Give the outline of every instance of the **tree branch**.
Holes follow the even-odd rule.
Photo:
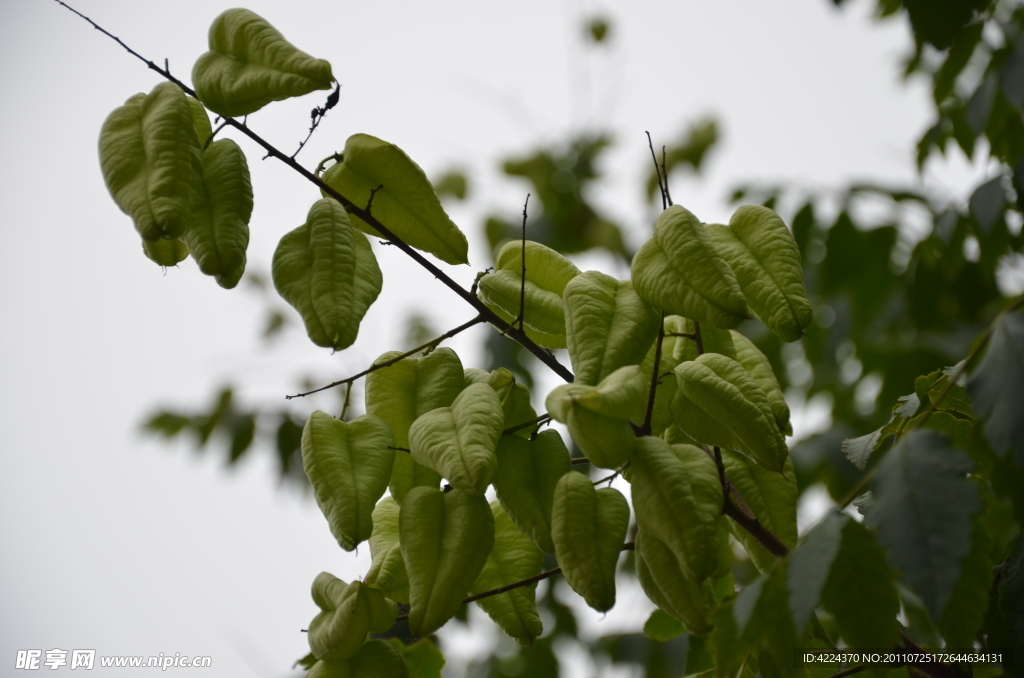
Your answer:
[[[381,363],[376,363],[369,368],[357,374],[347,378],[307,392],[284,396],[287,400],[303,397],[345,384],[350,384],[354,381],[373,372],[390,366],[421,351],[434,348],[444,340],[452,337],[471,327],[485,321],[480,315],[469,321],[409,351]]]
[[[484,598],[495,596],[521,587],[530,585],[562,573],[562,568],[556,567],[528,578],[521,580],[493,589],[469,596],[462,601],[462,604],[468,604]],[[631,541],[624,543],[620,550],[634,550],[635,542]],[[396,621],[401,621],[407,619],[409,615],[401,615],[396,618]]]
[[[660,379],[659,369],[665,331],[664,327],[665,313],[666,312],[662,311],[657,340],[650,386],[644,420],[640,428],[642,435],[650,435],[652,428],[652,420],[657,387]]]
[[[574,378],[572,372],[560,363],[555,357],[528,338],[523,330],[510,326],[474,295],[460,285],[382,224],[366,210],[356,205],[301,165],[293,158],[286,155],[236,119],[222,116],[224,122],[240,131],[267,151],[267,157],[273,157],[285,164],[315,185],[325,194],[342,204],[348,212],[358,217],[377,231],[464,300],[476,309],[485,321],[499,328],[507,328],[505,332],[551,369],[566,382],[572,382]],[[61,0],[54,0],[91,24],[94,28],[102,32],[167,80],[178,86],[186,94],[198,99],[194,90],[180,80],[130,48],[122,41]]]
[[[535,418],[504,430],[503,430],[501,435],[503,436],[512,434],[536,424],[542,424],[551,420],[551,416],[547,412]]]

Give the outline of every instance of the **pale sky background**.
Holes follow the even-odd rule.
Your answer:
[[[188,443],[169,445],[141,436],[138,425],[156,406],[204,406],[218,385],[234,382],[245,403],[275,405],[307,376],[319,384],[352,374],[392,347],[409,309],[432,309],[435,327],[448,328],[472,317],[472,311],[392,248],[375,247],[385,278],[384,294],[363,321],[357,345],[337,356],[313,346],[297,328],[269,346],[259,339],[263,303],[243,285],[229,293],[201,274],[191,260],[165,273],[143,256],[132,223],[109,198],[100,174],[95,145],[104,117],[133,93],[150,91],[160,77],[52,0],[7,0],[0,5],[0,77],[5,91],[0,132],[4,245],[0,270],[0,540],[0,675],[12,675],[17,649],[95,649],[99,655],[211,655],[215,666],[203,675],[281,677],[308,648],[302,632],[316,612],[308,589],[322,569],[349,581],[365,573],[370,549],[347,555],[338,548],[312,498],[278,485],[270,451],[257,450],[238,469],[225,469],[221,454],[196,456]],[[340,101],[299,157],[309,167],[343,146],[347,135],[364,131],[398,144],[432,176],[454,165],[470,171],[474,198],[450,212],[470,238],[472,267],[447,267],[466,286],[487,263],[480,215],[497,209],[517,220],[527,186],[500,177],[496,160],[586,126],[613,130],[618,144],[606,160],[611,176],[595,199],[630,228],[635,243],[648,236],[653,216],[638,189],[649,159],[644,130],[665,144],[702,113],[719,115],[725,138],[700,182],[674,176],[673,196],[707,222],[728,220],[727,191],[740,180],[793,181],[824,187],[864,178],[914,183],[913,144],[928,122],[927,87],[899,81],[899,60],[910,44],[903,20],[876,25],[868,18],[874,3],[859,0],[840,13],[827,0],[631,2],[338,2],[254,0],[248,4],[303,50],[330,61],[343,86]],[[187,79],[214,16],[231,5],[218,2],[77,0],[73,5],[142,53]],[[303,221],[317,190],[242,139],[252,171],[256,205],[251,224],[250,267],[266,271],[277,239]],[[271,106],[248,119],[256,131],[289,152],[305,134],[309,109],[324,102],[321,93]],[[584,628],[595,635],[637,628],[650,604],[620,591],[620,606],[604,619],[590,614]],[[931,173],[931,182],[964,195],[975,182],[962,158]],[[596,13],[612,20],[611,43],[598,50],[584,49],[582,19]],[[452,341],[467,367],[478,365],[479,332]],[[337,409],[336,395],[298,404],[304,415],[318,407]],[[580,263],[623,275],[598,255]],[[586,658],[571,654],[577,676],[590,673]],[[448,634],[453,659],[466,636]]]

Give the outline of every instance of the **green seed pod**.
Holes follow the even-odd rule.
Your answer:
[[[109,115],[102,126],[99,143],[101,169],[108,189],[117,205],[134,220],[136,229],[146,242],[182,237],[185,231],[202,181],[202,164],[199,144],[191,107],[181,89],[169,82],[156,85],[149,95],[137,94]]]
[[[510,323],[519,315],[521,291],[525,291],[524,312],[524,330],[529,338],[546,348],[566,348],[565,312],[563,306],[563,294],[567,284],[579,274],[578,268],[557,252],[539,243],[526,240],[526,280],[524,286],[522,277],[523,251],[522,241],[512,241],[505,244],[498,253],[494,274],[483,276],[479,286],[481,300],[505,321]]]
[[[483,568],[471,590],[474,595],[508,585],[539,574],[543,566],[544,554],[531,540],[518,529],[496,500],[490,506],[494,518],[495,532],[494,544]],[[533,640],[542,633],[542,624],[535,605],[535,594],[536,584],[532,584],[475,601],[505,633],[522,645],[532,645]]]
[[[315,90],[329,89],[334,80],[329,62],[311,57],[294,47],[266,20],[247,9],[228,9],[215,19],[209,30],[209,51],[200,56],[193,68],[192,78],[197,95],[206,107],[223,116],[239,117],[253,113],[269,103],[307,94]]]
[[[788,454],[786,443],[776,424],[764,393],[750,374],[737,362],[719,354],[705,354],[692,361],[681,363],[675,370],[678,380],[679,388],[672,404],[676,424],[689,436],[703,443],[736,450],[748,455],[763,468],[772,471],[781,471]]]
[[[411,610],[409,614],[409,626],[413,637],[424,637],[444,625],[457,611],[482,570],[493,545],[495,532],[493,515],[486,499],[455,489],[446,493],[433,488],[417,487],[409,491],[401,506],[399,521],[401,549],[409,579]]]
[[[695,635],[704,635],[712,629],[711,619],[715,604],[713,580],[709,578],[700,583],[695,582],[686,574],[672,550],[662,541],[640,529],[636,536],[634,550],[637,575],[641,585],[650,600],[668,614],[684,625],[687,631]]]
[[[736,331],[730,330],[736,350],[736,359],[748,372],[761,388],[765,395],[776,423],[781,433],[785,435],[792,435],[792,427],[790,421],[790,410],[770,362],[751,340]]]
[[[545,552],[554,553],[551,531],[552,516],[555,488],[560,478],[572,470],[572,463],[567,449],[559,433],[549,429],[540,433],[532,440],[525,440],[516,436],[508,435],[501,438],[497,450],[498,470],[493,480],[499,501],[517,527]]]
[[[183,239],[204,274],[213,276],[222,287],[230,289],[237,285],[245,269],[249,233],[248,224],[253,207],[253,196],[247,163],[243,152],[234,140],[222,139],[211,144],[203,153],[203,183]]]
[[[378,590],[364,585],[357,581],[348,584],[323,571],[314,581],[312,589],[313,600],[322,611],[311,621],[308,632],[308,638],[312,652],[318,659],[333,661],[349,659],[355,656],[361,649],[368,633],[383,633],[394,625],[397,614],[395,606]]]
[[[438,408],[419,417],[411,426],[409,432],[410,449],[413,460],[432,469],[449,480],[451,486],[481,497],[489,485],[497,468],[495,451],[503,429],[503,416],[501,404],[495,391],[487,384],[477,383],[465,388],[449,407]]]
[[[303,431],[301,443],[304,470],[313,487],[317,502],[328,521],[331,531],[344,550],[351,551],[360,543],[370,537],[373,530],[372,512],[377,501],[382,495],[390,477],[395,452],[393,435],[385,422],[371,415],[365,415],[349,422],[340,421],[318,410],[310,416]]]
[[[530,402],[530,396],[529,389],[524,385],[517,382],[512,372],[505,368],[499,368],[491,372],[475,368],[465,370],[464,376],[464,388],[474,383],[485,383],[491,386],[498,396],[501,403],[504,416],[504,429],[512,428],[537,418],[537,414]],[[515,435],[525,438],[530,438],[538,426],[531,426],[516,431]]]
[[[188,247],[179,239],[174,239],[170,240],[159,240],[152,242],[142,241],[142,248],[145,255],[154,262],[163,267],[168,267],[175,266],[189,256],[189,252]]]
[[[741,207],[734,213],[729,226],[713,224],[707,226],[707,232],[718,251],[735,273],[738,282],[751,308],[772,331],[785,341],[797,341],[802,335],[802,330],[811,324],[813,313],[804,285],[800,253],[791,233],[777,214],[768,207],[750,205]]]
[[[274,254],[272,266],[273,281],[279,294],[301,314],[310,338],[316,345],[341,350],[351,345],[356,339],[360,322],[371,304],[375,301],[382,287],[382,276],[369,242],[349,224],[348,216],[338,202],[322,198],[311,207],[305,224],[285,235],[281,240]]]
[[[366,377],[365,398],[366,413],[379,417],[388,423],[394,434],[397,447],[409,448],[408,432],[413,422],[419,417],[437,408],[450,406],[463,388],[463,366],[457,354],[449,348],[442,347],[421,358],[406,358],[390,366],[371,373]],[[393,496],[400,504],[409,490],[416,486],[439,487],[441,476],[431,469],[415,462],[409,454],[404,452],[396,455],[389,488]],[[374,363],[385,362],[398,356],[400,352],[389,352],[380,356]]]
[[[629,421],[642,422],[644,414],[645,395],[649,387],[638,365],[620,368],[595,387],[576,383],[557,386],[548,396],[545,404],[554,420],[566,423],[573,439],[594,465],[610,469],[619,468],[628,461],[635,442],[635,436]]]
[[[373,530],[369,538],[372,562],[369,570],[363,580],[364,584],[380,589],[389,599],[402,604],[409,604],[409,584],[404,562],[401,552],[399,534],[399,504],[391,497],[385,497],[377,504],[372,513]]]
[[[622,494],[613,488],[595,489],[590,479],[580,473],[572,471],[562,476],[556,487],[553,509],[552,535],[556,556],[568,583],[595,610],[604,612],[615,605],[615,570],[629,524],[629,506]]]
[[[355,134],[347,140],[341,160],[324,173],[322,180],[355,205],[364,208],[369,204],[373,216],[396,236],[412,247],[431,254],[449,264],[468,264],[468,242],[465,236],[446,214],[431,184],[422,169],[397,146],[365,134]],[[354,215],[351,220],[355,227],[374,237],[383,237],[372,227]]]
[[[633,505],[640,528],[669,547],[692,582],[702,582],[716,573],[718,552],[718,521],[724,501],[722,487],[714,461],[701,449],[688,445],[670,445],[661,439],[647,436],[638,439],[630,470]]]
[[[798,489],[792,459],[788,457],[782,473],[767,471],[740,454],[729,450],[722,450],[723,462],[730,481],[761,523],[778,538],[789,549],[795,549],[798,537],[796,516]],[[769,572],[778,560],[747,531],[729,518],[729,529],[749,553],[754,564],[762,572]]]
[[[575,384],[596,384],[621,367],[640,363],[656,339],[660,317],[659,311],[637,296],[630,281],[620,281],[596,271],[588,271],[577,276],[565,287],[564,298],[567,343],[575,377]]]
[[[694,215],[677,205],[668,208],[660,216],[655,227],[654,237],[642,246],[632,261],[632,282],[637,294],[656,308],[725,329],[735,327],[745,318],[747,311],[746,303],[733,272],[715,249],[704,227]]]

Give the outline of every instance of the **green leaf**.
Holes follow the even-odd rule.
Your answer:
[[[821,593],[840,547],[842,532],[849,518],[842,513],[830,512],[804,539],[788,558],[787,575],[787,585],[789,593],[789,607],[792,614],[794,627],[798,637],[803,637],[806,625],[820,601]]]
[[[433,488],[415,487],[408,492],[401,506],[399,521],[401,549],[409,580],[411,610],[409,614],[409,626],[413,637],[424,637],[444,625],[456,612],[483,568],[494,541],[494,519],[486,499],[457,489],[445,493]]]
[[[797,531],[796,512],[798,492],[795,470],[791,458],[787,459],[782,473],[764,470],[741,454],[728,450],[722,450],[723,462],[730,481],[762,524],[777,537],[789,549],[795,548],[797,541]],[[729,518],[729,529],[750,555],[756,567],[762,572],[770,571],[778,560],[747,531]]]
[[[804,286],[800,253],[790,232],[778,215],[767,207],[748,205],[739,208],[730,220],[730,226],[711,224],[707,226],[707,232],[716,249],[733,270],[748,305],[773,332],[785,341],[798,341],[814,317]]]
[[[375,257],[367,239],[352,228],[345,212],[339,203],[330,199],[320,199],[310,208],[306,223],[282,237],[274,254],[272,268],[274,285],[280,295],[301,314],[310,338],[316,345],[341,350],[355,342],[361,320],[381,291],[383,279]]]
[[[365,415],[349,422],[340,421],[318,410],[311,415],[304,428],[301,445],[304,469],[313,487],[317,502],[328,521],[331,531],[344,550],[350,551],[363,541],[369,538],[373,529],[372,514],[376,503],[386,489],[395,453],[393,435],[385,422],[371,415]]]
[[[353,658],[360,650],[368,633],[381,633],[391,628],[395,622],[397,614],[395,606],[378,590],[364,585],[357,581],[348,584],[323,571],[314,580],[312,591],[313,600],[321,610],[309,625],[308,638],[313,653],[318,659],[335,661]]]
[[[699,448],[689,445],[670,445],[659,438],[647,436],[638,439],[629,471],[633,503],[638,525],[650,535],[665,543],[675,555],[682,569],[693,582],[701,582],[716,573],[718,562],[718,521],[723,505],[722,488],[714,461]]]
[[[179,239],[166,240],[166,238],[152,242],[142,241],[142,248],[145,255],[154,262],[163,267],[168,267],[175,266],[189,256],[189,251],[186,245]]]
[[[597,384],[621,367],[639,364],[657,337],[661,313],[635,294],[631,281],[620,281],[596,271],[588,271],[577,276],[565,287],[564,296],[566,338],[576,384]]]
[[[898,624],[896,616],[899,611],[899,600],[885,558],[885,552],[871,534],[858,522],[848,519],[842,530],[841,544],[821,593],[822,606],[832,614],[843,638],[850,648],[886,648],[895,646],[898,635]]]
[[[711,616],[715,606],[714,589],[711,578],[699,583],[692,579],[681,566],[680,560],[667,544],[643,529],[637,531],[634,550],[638,580],[649,599],[657,605],[664,614],[691,633],[701,635],[708,633],[712,629]]]
[[[207,111],[200,101],[193,97],[186,97],[188,103],[190,107],[194,125],[197,135],[200,148],[205,149],[207,142],[212,135],[212,128]]]
[[[719,328],[727,329],[737,326],[746,316],[747,306],[734,274],[716,250],[704,227],[694,215],[677,204],[669,208],[661,214],[655,227],[654,237],[642,246],[632,261],[632,281],[637,294],[656,308],[702,322],[707,321]]]
[[[360,650],[350,661],[352,669],[352,678],[408,678],[409,672],[402,654],[391,644],[384,640],[377,639],[367,641]]]
[[[672,404],[675,423],[689,436],[702,443],[736,450],[749,456],[763,468],[773,471],[782,471],[789,450],[777,426],[766,397],[754,378],[736,361],[720,354],[706,353],[694,360],[682,363],[674,370],[680,385]]]
[[[366,378],[365,397],[366,412],[387,422],[395,436],[396,446],[409,449],[408,433],[413,422],[420,416],[437,408],[450,406],[463,388],[463,366],[457,354],[449,348],[443,346],[422,358],[406,358],[388,367],[370,373]],[[389,487],[393,496],[400,504],[409,490],[417,486],[439,487],[441,476],[431,469],[416,463],[408,453],[397,454]],[[378,364],[395,358],[402,353],[396,351],[382,354],[374,363]]]
[[[635,435],[629,421],[641,421],[648,386],[638,365],[621,368],[606,378],[597,387],[581,384],[564,384],[557,387],[547,396],[546,403],[548,411],[555,420],[566,423],[572,438],[593,464],[602,468],[616,469],[628,462],[635,443]]]
[[[509,429],[537,418],[536,412],[530,403],[530,396],[529,389],[523,384],[517,383],[516,379],[512,372],[505,368],[499,368],[491,372],[474,368],[465,370],[464,377],[464,385],[468,386],[473,383],[486,383],[495,391],[501,404],[504,417],[504,428]],[[514,435],[524,438],[530,438],[536,430],[536,425],[516,431]]]
[[[315,90],[329,90],[334,79],[329,62],[311,57],[294,47],[266,20],[247,9],[236,8],[225,11],[214,20],[209,31],[209,51],[200,56],[193,67],[192,78],[197,96],[206,107],[220,115],[237,117],[253,113],[269,103],[307,94]]]
[[[761,388],[765,395],[778,428],[784,435],[792,435],[792,427],[790,421],[790,410],[770,362],[751,340],[736,331],[730,330],[736,354],[735,358],[750,374]],[[721,353],[723,351],[708,351]]]
[[[204,274],[214,276],[220,286],[230,289],[237,285],[245,269],[249,230],[248,225],[253,207],[253,197],[248,166],[243,152],[234,140],[222,139],[211,144],[203,153],[203,180],[191,218],[183,239]]]
[[[468,264],[468,242],[465,236],[446,214],[424,171],[397,146],[365,134],[357,134],[348,138],[341,160],[325,172],[321,179],[352,203],[364,208],[368,205],[373,216],[396,236],[412,247],[429,253],[449,264]],[[382,237],[374,228],[353,215],[353,225],[371,236]]]
[[[559,479],[573,469],[568,451],[559,433],[550,429],[542,432],[529,442],[517,436],[502,436],[497,449],[498,470],[493,480],[499,501],[519,529],[528,536],[545,552],[554,553],[554,545],[551,538],[552,514],[555,488]]]
[[[988,606],[994,572],[992,556],[993,539],[985,519],[985,511],[974,516],[970,550],[964,560],[960,579],[953,588],[947,606],[937,624],[948,648],[967,648],[972,646],[984,622],[986,610]]]
[[[954,587],[961,575],[963,562],[970,549],[973,528],[971,517],[982,510],[982,502],[976,487],[968,481],[966,474],[975,466],[966,454],[950,446],[948,438],[935,432],[918,430],[911,433],[885,457],[878,467],[872,485],[875,501],[867,516],[867,523],[877,529],[879,542],[888,550],[891,565],[902,572],[902,578],[921,598],[933,619],[941,619]]]
[[[495,451],[503,429],[503,414],[501,404],[495,391],[488,384],[478,383],[466,387],[450,406],[433,410],[419,417],[409,429],[409,443],[413,460],[435,471],[448,479],[452,486],[478,496],[483,496],[497,469]]]
[[[659,642],[665,642],[681,635],[687,631],[683,624],[658,607],[654,611],[645,623],[644,628],[644,633],[650,638]]]
[[[479,286],[481,300],[508,322],[519,316],[521,292],[525,291],[524,314],[524,329],[529,337],[546,348],[566,348],[566,331],[563,293],[568,283],[579,274],[579,269],[557,252],[539,243],[526,240],[526,281],[524,286],[522,277],[523,251],[522,241],[512,241],[505,244],[498,253],[494,274],[483,276]]]
[[[573,471],[563,475],[557,483],[553,507],[552,534],[556,556],[568,583],[595,610],[604,612],[615,605],[615,576],[616,566],[629,524],[629,506],[622,494],[613,488],[595,489],[590,479],[580,473]]]
[[[378,588],[390,599],[403,604],[409,604],[409,584],[400,544],[399,533],[399,504],[391,497],[385,497],[377,504],[372,513],[373,530],[369,538],[369,543],[372,562],[369,570],[363,580],[366,585]]]
[[[1001,316],[996,322],[986,354],[968,381],[967,390],[979,418],[985,422],[985,435],[998,455],[1004,456],[1011,451],[1015,457],[1019,466],[1024,468],[1024,418],[1020,414],[1024,409],[1024,312],[1019,311]]]
[[[737,349],[730,330],[722,330],[706,323],[700,326],[702,341],[703,353],[718,353],[738,361]],[[695,339],[683,336],[666,336],[663,350],[665,354],[673,356],[677,362],[694,361],[699,355]],[[693,320],[677,316],[667,316],[665,320],[666,334],[677,333],[693,335],[695,331],[695,326]]]
[[[99,143],[100,164],[105,182],[116,204],[133,219],[136,229],[145,242],[179,238],[185,233],[202,180],[202,166],[201,153],[191,108],[184,93],[173,83],[160,83],[147,95],[137,94],[111,113],[103,123]]]
[[[444,657],[436,645],[427,639],[420,640],[410,645],[406,645],[400,640],[396,638],[387,639],[402,655],[408,668],[409,678],[441,678],[443,668],[446,662]]]
[[[530,539],[520,531],[496,500],[491,505],[495,527],[495,537],[493,546],[482,571],[471,589],[473,595],[504,586],[540,574],[544,560],[544,554]],[[519,587],[503,593],[481,599],[476,602],[505,633],[522,645],[531,645],[543,630],[535,601],[536,584]]]

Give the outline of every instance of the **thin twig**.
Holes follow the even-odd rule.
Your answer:
[[[666,146],[662,145],[662,155],[661,172],[664,179],[664,188],[668,206],[672,206],[674,204],[670,193],[666,165]]]
[[[664,327],[665,313],[666,312],[662,311],[660,320],[651,380],[646,408],[645,415],[641,428],[641,432],[643,436],[651,435],[652,429],[652,421],[657,389],[660,380],[659,369],[665,331]]]
[[[245,123],[230,117],[224,117],[225,122],[239,130],[268,152],[265,157],[273,157],[285,164],[315,185],[325,194],[341,203],[349,213],[354,215],[370,226],[478,311],[485,321],[499,328],[505,328],[507,323],[475,296],[406,243],[364,209],[355,204],[301,165],[294,159],[286,155],[249,128]],[[573,382],[573,374],[551,354],[532,341],[522,330],[511,329],[507,332],[512,339],[519,343],[566,382]],[[54,0],[82,18],[123,47],[126,51],[140,60],[167,80],[178,86],[186,94],[198,99],[194,90],[180,80],[130,48],[125,43],[61,0]]]
[[[344,421],[348,409],[350,405],[350,399],[352,388],[353,382],[349,381],[347,385],[346,392],[345,400],[343,406],[340,419]]]
[[[653,162],[658,182],[659,190],[661,194],[663,209],[667,209],[668,204],[667,199],[666,188],[662,181],[662,176],[659,167],[656,155],[654,150],[650,132],[646,131]]]
[[[701,334],[699,322],[697,320],[693,320],[694,331],[693,334],[693,338],[696,345],[697,353],[698,356],[704,354],[704,347]]]
[[[336,88],[328,97],[324,106],[320,107],[315,107],[311,112],[312,123],[306,138],[300,143],[298,149],[290,156],[293,160],[309,140],[322,119],[324,118],[328,110],[332,109],[339,102],[341,84],[336,82]]]
[[[530,585],[554,576],[562,572],[562,568],[556,567],[528,578],[521,580],[493,589],[469,596],[462,601],[462,604],[467,604],[485,598],[501,594],[521,587]],[[635,542],[631,541],[623,544],[620,550],[624,551],[633,550],[635,546]],[[400,621],[408,619],[409,614],[396,617],[396,621]]]
[[[588,457],[578,457],[570,459],[573,465],[580,464],[590,463]]]
[[[369,368],[348,378],[333,382],[325,386],[306,392],[284,396],[288,400],[303,397],[345,384],[350,383],[373,372],[390,366],[421,351],[434,348],[444,340],[450,338],[471,327],[485,321],[480,315],[469,321],[411,350],[380,363],[376,363]]]
[[[534,425],[541,424],[551,420],[552,417],[547,413],[545,413],[535,418],[517,425],[509,428],[502,431],[502,436],[509,435]]]
[[[731,499],[731,495],[725,494],[724,513],[735,521],[759,541],[769,552],[778,557],[783,558],[789,553],[789,549],[749,511],[743,512]]]
[[[522,261],[521,270],[521,279],[520,302],[519,314],[518,318],[520,331],[524,330],[525,300],[525,287],[527,267],[526,264],[526,232],[527,210],[530,195],[528,192],[524,205],[523,211],[521,257]]]

